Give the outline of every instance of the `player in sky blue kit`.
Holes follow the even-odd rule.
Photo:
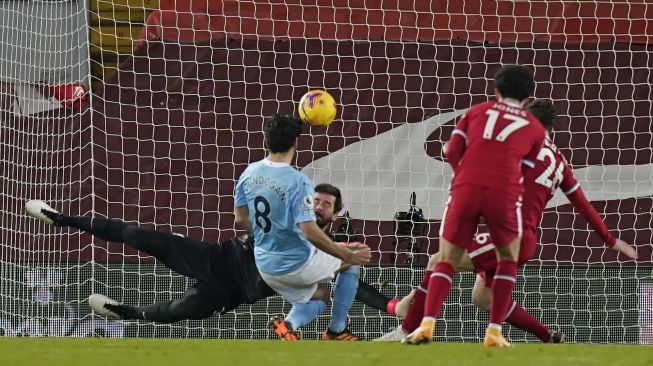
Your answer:
[[[298,137],[301,133],[302,122],[291,116],[275,115],[267,121],[264,130],[268,153],[265,159],[251,164],[242,174],[235,188],[235,223],[254,235],[254,253],[256,265],[264,281],[293,305],[286,318],[276,317],[270,323],[282,340],[298,340],[296,330],[314,319],[326,309],[330,294],[324,285],[332,279],[337,271],[341,270],[335,284],[331,323],[323,335],[323,339],[340,340],[359,340],[346,329],[346,317],[355,295],[358,284],[358,265],[369,262],[371,255],[369,248],[360,243],[351,249],[334,243],[317,224],[313,206],[314,191],[312,181],[290,165],[294,157]]]

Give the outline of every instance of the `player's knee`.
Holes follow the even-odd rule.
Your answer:
[[[497,252],[497,256],[498,260],[503,261],[512,261],[517,262],[519,257],[518,258],[518,253],[514,253],[509,251],[505,251],[501,252]]]
[[[360,266],[358,265],[350,265],[345,269],[340,272],[341,273],[347,273],[349,274],[358,276],[360,271]]]
[[[488,301],[481,295],[477,294],[473,294],[472,297],[472,301],[474,305],[480,309],[485,310],[489,310],[489,301]]]
[[[330,291],[324,286],[318,286],[318,287],[312,298],[314,300],[321,300],[325,302],[327,304],[329,304],[331,299],[330,295]]]
[[[427,270],[433,270],[440,259],[440,253],[438,252],[430,256],[427,266]]]
[[[519,257],[519,251],[520,247],[521,237],[518,237],[507,245],[503,246],[497,246],[496,249],[498,259],[501,260],[517,261]]]
[[[472,303],[480,309],[487,311],[489,311],[490,307],[491,297],[491,293],[485,290],[484,285],[483,287],[479,286],[475,286],[472,292]]]

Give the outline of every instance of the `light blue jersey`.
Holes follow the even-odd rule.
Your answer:
[[[272,275],[281,275],[289,273],[301,267],[308,259],[310,254],[314,247],[305,237],[298,224],[303,222],[316,221],[313,204],[314,190],[312,183],[309,178],[286,163],[276,163],[265,159],[260,161],[250,164],[240,177],[235,190],[235,207],[247,206],[254,237],[255,247],[254,251],[256,264],[261,272]]]

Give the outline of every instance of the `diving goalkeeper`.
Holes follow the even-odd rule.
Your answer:
[[[89,297],[89,304],[95,313],[115,319],[129,319],[168,323],[190,319],[203,319],[212,316],[215,312],[222,313],[228,312],[245,303],[249,304],[276,294],[262,279],[255,265],[253,254],[253,238],[245,236],[231,238],[218,244],[199,241],[172,233],[145,229],[119,220],[82,216],[65,216],[42,201],[32,200],[25,205],[28,215],[54,226],[76,228],[109,242],[124,244],[153,256],[172,270],[197,281],[192,287],[188,288],[181,298],[143,306],[133,306],[121,303],[101,294],[94,294]],[[315,187],[316,197],[314,207],[318,224],[327,233],[342,207],[341,190],[329,184],[320,184]],[[367,283],[359,281],[356,299],[368,306],[394,314],[394,307],[398,300],[386,297]]]

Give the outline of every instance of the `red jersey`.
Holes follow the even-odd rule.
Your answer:
[[[454,177],[451,188],[465,184],[469,184],[511,192],[522,191],[522,160],[529,162],[535,160],[541,148],[545,135],[545,130],[536,118],[520,106],[502,101],[492,101],[472,106],[460,117],[453,132],[447,148],[447,155],[450,163],[454,169]]]
[[[584,195],[565,158],[549,138],[547,137],[542,148],[534,161],[534,167],[524,169],[524,187],[522,213],[524,230],[536,231],[547,203],[552,197],[556,189],[560,188],[566,195],[575,208],[588,222],[603,240],[606,245],[611,246],[615,245],[615,239],[609,232],[603,221]]]
[[[550,139],[546,137],[544,144],[535,161],[533,168],[524,168],[524,187],[522,213],[524,231],[519,254],[519,263],[523,264],[530,260],[536,249],[537,243],[537,228],[547,203],[553,196],[555,189],[560,188],[566,195],[576,210],[583,216],[602,239],[607,246],[612,247],[616,241],[610,233],[599,215],[586,198],[564,157]],[[488,233],[479,233],[467,248],[468,252],[476,271],[481,273],[489,271],[493,272],[497,265],[494,241]],[[486,280],[486,286],[491,287],[491,274]]]

